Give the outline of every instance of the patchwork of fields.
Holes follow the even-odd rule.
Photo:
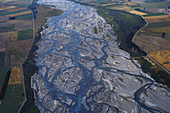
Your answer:
[[[31,40],[33,36],[32,15],[32,11],[28,8],[29,4],[30,6],[31,0],[15,0],[17,1],[9,0],[3,0],[3,2],[0,1],[1,2],[0,11],[0,69],[1,73],[0,82],[0,90],[3,86],[3,83],[5,79],[7,70],[12,67],[11,72],[11,74],[9,80],[7,90],[4,98],[1,102],[0,109],[0,113],[13,113],[17,112],[24,99],[23,87],[22,86],[21,74],[20,65],[25,57],[27,52],[30,45]]]

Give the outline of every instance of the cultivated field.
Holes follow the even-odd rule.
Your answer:
[[[149,53],[150,56],[163,66],[168,70],[170,71],[170,48],[169,50],[155,51]]]
[[[170,21],[170,15],[161,15],[159,16],[153,16],[143,17],[150,23],[154,23],[161,22],[165,22]]]
[[[135,41],[134,40],[135,44],[136,44],[143,50],[148,53],[152,52],[153,51],[166,49],[170,49],[170,46],[167,45],[170,45],[170,41],[168,41],[165,39],[161,37],[149,35],[143,33],[139,33],[141,34],[137,35]]]
[[[24,11],[26,12],[14,13],[16,14],[4,15],[8,17],[13,17],[23,15],[32,13],[32,11]]]
[[[14,67],[11,69],[11,73],[8,84],[9,85],[21,84],[22,82],[21,78],[20,69],[19,67]]]
[[[134,10],[129,11],[130,13],[138,15],[147,15],[147,13],[142,12]]]
[[[155,27],[153,28],[146,28],[145,31],[156,33],[164,33],[162,32],[170,34],[170,27]]]

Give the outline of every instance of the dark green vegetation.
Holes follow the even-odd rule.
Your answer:
[[[5,79],[5,78],[8,68],[4,67],[0,67],[0,87],[2,87],[3,83]]]
[[[142,70],[146,73],[150,74],[152,78],[156,80],[156,81],[160,83],[165,84],[169,87],[170,87],[170,81],[169,83],[170,79],[170,78],[169,74],[162,70],[157,70],[154,68],[153,68],[152,64],[143,58],[142,57],[140,58],[135,59],[138,60],[141,65]]]
[[[118,38],[117,40],[120,44],[119,47],[124,50],[130,53],[131,56],[136,57],[146,55],[146,53],[140,50],[138,46],[136,46],[133,42],[132,44],[132,39],[136,32],[142,27],[146,24],[144,20],[144,19],[139,16],[125,12],[126,11],[115,10],[109,9],[102,7],[98,7],[97,10],[99,14],[100,15],[106,19],[108,23],[109,23],[115,26],[113,28]]]
[[[4,60],[5,60],[5,52],[0,52],[0,87],[2,87],[3,83],[5,79],[5,78],[8,68],[4,67]],[[0,89],[1,89],[1,88]]]
[[[18,36],[17,40],[22,40],[31,39],[33,36],[33,30],[31,29],[27,29],[29,30],[23,30],[18,32]]]
[[[33,89],[31,87],[31,77],[36,73],[38,69],[35,65],[36,61],[35,63],[34,57],[35,59],[34,52],[38,49],[37,44],[39,41],[41,37],[40,33],[35,37],[35,38],[32,48],[28,56],[23,65],[24,76],[25,86],[27,100],[23,107],[21,111],[21,113],[35,113],[39,112],[37,108],[34,103],[35,102]],[[42,30],[42,29],[39,31],[40,32]]]
[[[3,67],[4,65],[5,56],[5,52],[0,52],[0,67]]]
[[[32,20],[32,14],[25,14],[27,15],[22,15],[14,17],[18,20]]]
[[[8,85],[7,91],[5,97],[5,99],[0,102],[2,102],[0,106],[0,113],[17,113],[19,106],[20,108],[21,103],[23,100],[23,92],[22,88],[23,90],[22,84],[17,84],[19,85]]]
[[[0,92],[0,100],[3,100],[6,93],[7,88],[9,79],[11,74],[11,69],[9,69],[7,73],[4,81],[3,84],[2,88]]]

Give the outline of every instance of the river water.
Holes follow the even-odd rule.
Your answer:
[[[36,60],[36,64],[39,70],[33,77],[32,82],[32,86],[35,91],[36,104],[39,110],[43,113],[92,113],[96,112],[103,113],[114,113],[118,112],[127,113],[147,113],[154,112],[152,113],[170,112],[170,93],[162,85],[157,83],[145,73],[142,72],[139,64],[135,61],[130,59],[130,57],[128,53],[118,48],[115,35],[111,25],[107,24],[105,20],[97,14],[96,9],[91,7],[81,5],[71,1],[59,0],[39,0],[39,4],[51,5],[55,8],[62,10],[64,14],[54,17],[49,17],[46,23],[43,27],[43,31],[41,33],[42,40],[38,44],[39,49],[35,52],[39,55]]]

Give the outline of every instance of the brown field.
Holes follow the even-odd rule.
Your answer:
[[[170,41],[168,41],[165,39],[161,37],[159,37],[148,35],[141,33],[137,35],[135,39],[134,43],[137,45],[143,50],[147,53],[149,53],[153,51],[160,50],[170,49],[170,46],[167,45],[170,45]]]
[[[147,15],[147,13],[139,12],[141,11],[132,10],[128,12],[130,12],[130,13],[138,15]]]
[[[9,7],[5,6],[3,7],[1,7],[0,10],[6,10],[14,8],[16,8],[16,6],[7,6]]]
[[[20,65],[24,58],[29,47],[31,40],[32,39],[29,39],[27,40],[13,41],[7,42],[7,51],[11,53],[10,54],[5,56],[6,57],[10,59],[10,65],[14,66],[19,65]]]
[[[167,27],[161,27],[149,28],[145,28],[144,30],[149,32],[160,33],[164,32],[170,34],[170,27],[169,26]]]
[[[10,31],[12,32],[0,33],[0,37],[2,38],[5,38],[9,40],[13,41],[17,40],[18,31]]]
[[[19,30],[32,29],[32,21],[28,20],[10,20],[9,22],[13,24],[15,24],[14,30],[18,30],[17,31]]]
[[[21,10],[28,9],[26,7],[25,8],[21,8],[9,9],[5,11],[11,12]]]
[[[11,73],[8,84],[9,85],[21,84],[22,82],[21,77],[20,68],[18,67],[13,68],[11,69]]]
[[[162,15],[160,16],[154,16],[144,17],[147,21],[148,23],[152,23],[163,22],[170,21],[170,15]]]
[[[26,12],[14,13],[16,14],[5,15],[6,17],[10,17],[23,15],[32,13],[32,11],[24,11]]]
[[[150,56],[163,66],[170,71],[170,49],[168,50],[157,51],[151,52],[149,54]]]

